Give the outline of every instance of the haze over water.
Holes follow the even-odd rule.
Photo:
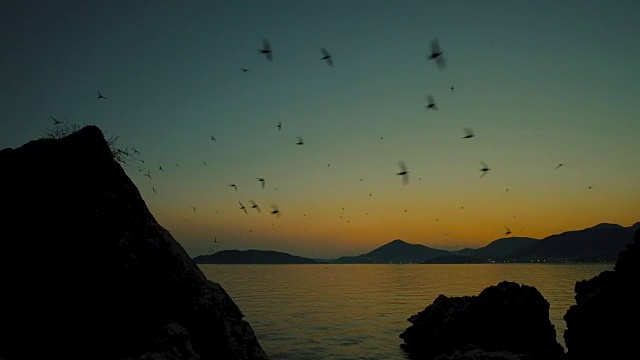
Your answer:
[[[210,280],[220,283],[240,308],[254,330],[261,345],[272,359],[304,360],[401,359],[408,358],[399,346],[403,341],[398,337],[410,324],[407,319],[431,304],[438,295],[454,296],[477,295],[485,288],[506,280],[536,287],[550,304],[550,320],[556,329],[558,342],[564,346],[562,334],[566,327],[563,318],[569,307],[575,303],[574,285],[577,281],[591,278],[603,271],[613,269],[614,263],[601,264],[531,264],[373,265],[224,265],[204,264],[198,265]]]

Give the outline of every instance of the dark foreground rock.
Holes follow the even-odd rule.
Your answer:
[[[620,359],[627,358],[632,354],[637,352],[639,331],[637,327],[640,320],[640,248],[640,228],[635,233],[633,243],[629,244],[626,249],[620,252],[613,271],[604,271],[594,278],[577,282],[575,286],[576,298],[576,305],[571,306],[564,317],[567,324],[567,329],[564,334],[568,359]]]
[[[542,360],[563,359],[564,349],[556,340],[556,331],[549,319],[549,304],[536,288],[505,281],[485,289],[477,296],[449,297],[441,295],[422,311],[408,319],[413,324],[399,336],[405,341],[402,346],[412,359],[499,359]]]
[[[170,234],[156,222],[135,186],[115,160],[100,129],[90,126],[64,138],[33,141],[19,148],[0,151],[0,280],[0,358],[7,360],[38,359],[179,359],[183,360],[234,359],[267,359],[251,328],[236,305],[220,285],[209,281]]]

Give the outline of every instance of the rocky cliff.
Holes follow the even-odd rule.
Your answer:
[[[577,282],[575,286],[576,298],[576,305],[571,306],[564,317],[567,324],[567,329],[564,334],[568,359],[621,359],[626,358],[637,351],[637,341],[639,332],[637,326],[640,321],[640,293],[639,289],[640,279],[640,228],[635,233],[633,243],[629,244],[619,255],[613,271],[604,271],[592,279]]]
[[[157,223],[135,186],[114,157],[99,128],[89,126],[61,139],[43,139],[30,142],[18,148],[0,150],[0,219],[2,226],[0,246],[0,358],[7,360],[56,358],[65,359],[267,359],[249,324],[243,320],[243,314],[220,285],[208,280],[168,231]]]

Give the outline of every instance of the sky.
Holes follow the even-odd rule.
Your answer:
[[[539,1],[411,0],[169,1],[8,1],[0,3],[0,148],[15,147],[42,137],[54,127],[52,117],[69,124],[96,125],[121,148],[135,148],[140,153],[123,166],[159,223],[193,256],[229,249],[275,250],[316,259],[362,254],[395,239],[445,250],[481,247],[506,235],[540,238],[605,222],[629,226],[640,220],[640,69],[640,2],[587,0]],[[428,58],[433,38],[439,41],[447,67],[442,69]],[[266,38],[272,47],[272,62],[259,52]],[[406,163],[409,181],[404,185],[398,161]],[[428,95],[434,96],[438,110],[426,109]],[[321,47],[332,55],[333,67],[322,59]],[[476,136],[466,139],[464,129],[471,128]],[[491,170],[482,173],[483,161]],[[250,207],[253,200],[262,212]],[[265,178],[264,190],[257,178]],[[271,213],[276,205],[280,216]]]

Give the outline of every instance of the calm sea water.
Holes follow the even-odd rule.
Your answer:
[[[550,304],[550,319],[557,331],[557,340],[564,346],[562,335],[566,327],[563,317],[568,308],[575,303],[574,285],[576,281],[590,278],[605,270],[614,269],[612,264],[539,264],[368,265],[198,265],[210,280],[220,283],[240,308],[253,328],[262,347],[272,360],[289,359],[319,360],[338,359],[408,359],[399,346],[403,341],[398,336],[411,324],[406,320],[429,305],[440,294],[451,296],[477,295],[485,288],[504,280],[535,286]]]

